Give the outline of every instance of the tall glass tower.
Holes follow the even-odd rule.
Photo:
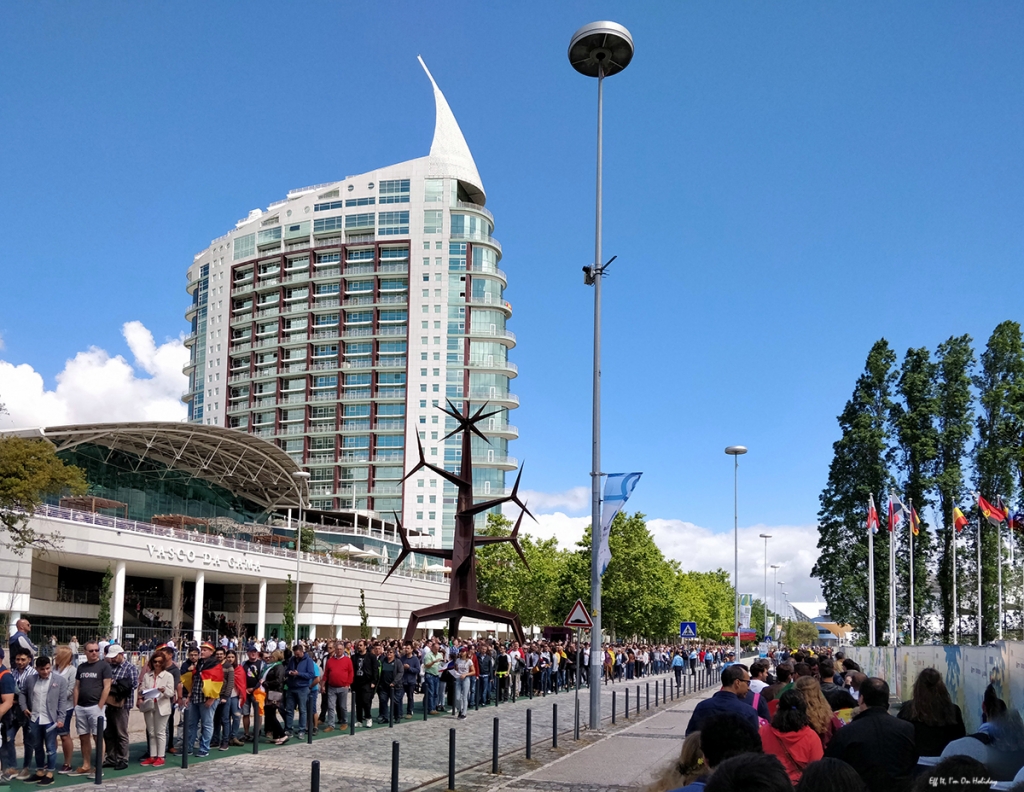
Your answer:
[[[502,255],[475,162],[445,97],[421,60],[434,92],[437,119],[429,155],[341,180],[290,191],[285,199],[253,211],[194,258],[188,274],[190,336],[189,389],[184,396],[191,422],[231,427],[275,442],[309,471],[312,509],[352,510],[386,518],[397,511],[407,527],[433,538],[433,545],[449,545],[454,528],[455,490],[428,472],[399,483],[418,458],[417,438],[428,461],[456,470],[461,457],[459,436],[443,439],[455,424],[438,409],[448,399],[460,407],[464,398],[500,411],[483,425],[489,444],[473,438],[474,490],[482,497],[504,493],[506,473],[518,467],[507,446],[518,434],[508,415],[519,403],[509,386],[518,369],[507,359],[516,337],[505,328],[512,308],[502,295],[508,279],[499,266]]]

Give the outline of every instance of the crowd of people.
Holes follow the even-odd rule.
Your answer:
[[[554,693],[589,684],[591,645],[559,640],[517,641],[442,639],[404,641],[377,639],[300,641],[292,645],[275,637],[243,644],[226,634],[215,641],[176,646],[171,640],[128,653],[118,641],[73,639],[65,646],[48,639],[41,650],[30,639],[31,624],[22,618],[9,642],[10,670],[0,662],[0,784],[15,780],[50,785],[57,774],[86,776],[94,772],[92,748],[103,719],[103,766],[125,770],[129,760],[129,717],[134,708],[144,715],[148,750],[141,764],[159,769],[169,756],[184,751],[199,757],[262,739],[280,745],[321,730],[366,729],[412,717],[415,699],[427,715],[449,714],[462,720],[475,707]],[[672,646],[625,643],[602,648],[601,681],[614,684],[672,671],[679,677],[684,668],[694,674],[698,662],[711,671],[731,659],[724,647],[713,645]],[[75,767],[73,733],[79,737],[81,760]],[[24,753],[19,764],[15,742],[20,733]]]
[[[866,675],[856,662],[827,650],[802,649],[791,654],[784,650],[749,665],[726,661],[721,669],[721,689],[694,707],[679,757],[650,788],[649,792],[792,792],[921,792],[942,786],[954,786],[961,790],[988,790],[994,782],[1018,782],[1024,791],[1024,724],[1019,713],[1008,709],[991,683],[979,703],[983,723],[976,733],[968,735],[960,708],[952,700],[939,671],[930,668],[920,671],[910,699],[901,705],[893,702],[887,681]]]

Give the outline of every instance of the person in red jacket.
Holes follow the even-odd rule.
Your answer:
[[[354,676],[354,670],[350,656],[346,652],[341,640],[335,642],[333,654],[327,658],[321,680],[321,686],[327,695],[327,714],[325,732],[331,732],[338,726],[343,729],[347,724],[347,714],[350,689]],[[340,723],[337,719],[340,704]]]
[[[799,781],[805,768],[811,763],[822,758],[824,753],[819,736],[810,726],[807,714],[807,705],[802,693],[794,688],[783,693],[779,700],[778,708],[772,721],[760,727],[760,734],[764,753],[776,756],[782,764],[792,783],[796,785]]]

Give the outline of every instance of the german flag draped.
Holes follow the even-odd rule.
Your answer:
[[[202,690],[205,698],[214,698],[219,697],[224,680],[224,674],[223,667],[219,662],[212,666],[201,671],[200,676],[202,683]],[[183,689],[191,692],[194,679],[194,673],[191,671],[181,674],[181,680]]]

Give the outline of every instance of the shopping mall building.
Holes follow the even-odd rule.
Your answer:
[[[395,525],[354,514],[302,510],[305,551],[297,556],[294,548],[301,493],[306,485],[293,458],[271,443],[228,428],[180,423],[127,423],[54,427],[8,433],[51,443],[62,460],[86,471],[88,496],[56,498],[38,507],[30,527],[54,542],[53,548],[28,550],[21,556],[0,548],[0,612],[32,621],[32,637],[39,643],[55,633],[60,641],[97,634],[102,579],[109,568],[113,578],[109,584],[113,636],[131,647],[150,638],[209,636],[240,620],[248,635],[286,637],[282,628],[286,600],[297,579],[299,637],[355,637],[360,633],[362,604],[373,634],[399,637],[412,609],[448,598],[446,571],[413,552],[385,582],[384,577],[402,547]],[[465,621],[465,632],[485,632],[495,626]],[[446,625],[426,624],[423,635]]]

